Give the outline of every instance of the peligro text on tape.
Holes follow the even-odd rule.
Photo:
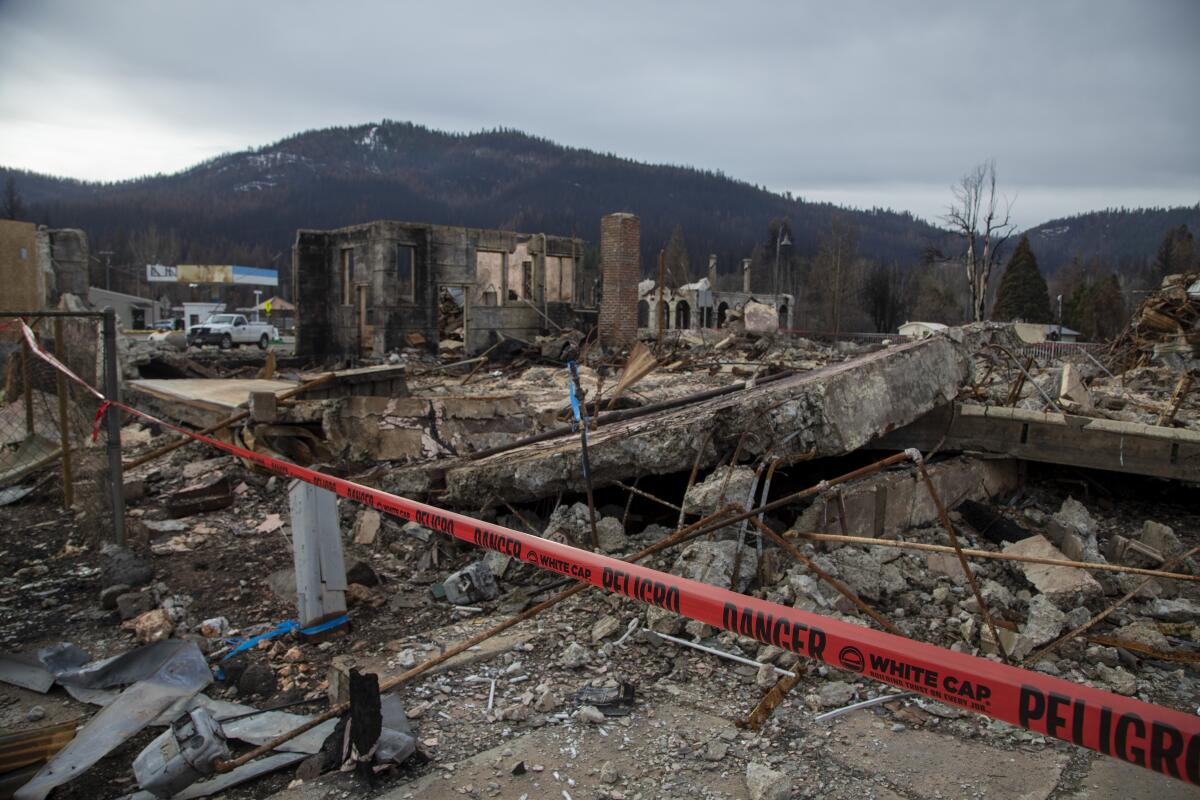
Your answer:
[[[861,626],[769,602],[457,514],[270,457],[178,427],[122,403],[112,405],[254,463],[271,472],[315,485],[383,512],[546,569],[725,630],[729,630],[854,673],[1085,747],[1200,786],[1200,717]],[[27,326],[23,329],[35,352],[99,398],[101,394],[42,350]]]

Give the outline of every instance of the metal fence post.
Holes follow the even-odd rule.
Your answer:
[[[70,421],[68,414],[68,386],[66,378],[61,372],[56,370],[56,391],[58,398],[58,404],[64,508],[69,509],[73,506],[74,492],[71,453]],[[61,317],[54,317],[53,324],[55,357],[61,361],[64,359],[63,322]]]
[[[125,545],[125,525],[120,430],[121,426],[119,409],[110,405],[106,413],[107,431],[107,449],[111,503],[113,519],[114,541],[119,545]],[[109,401],[120,401],[115,311],[109,307],[104,309],[103,328],[104,360],[104,394]]]

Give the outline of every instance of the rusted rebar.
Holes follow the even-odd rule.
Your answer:
[[[988,608],[960,545],[953,525],[949,518],[944,505],[925,468],[924,460],[919,453],[913,452],[913,458],[937,510],[939,518],[949,537],[962,569],[979,606],[980,613],[989,628],[998,651],[1005,662],[1010,663],[1009,656],[1000,639]]]

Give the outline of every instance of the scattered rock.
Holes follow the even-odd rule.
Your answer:
[[[1169,651],[1173,649],[1165,635],[1161,633],[1151,621],[1143,619],[1139,619],[1114,631],[1111,636],[1116,639],[1129,642],[1162,651]]]
[[[614,785],[620,780],[621,776],[619,769],[615,766],[611,760],[607,760],[601,767],[599,775],[599,781],[606,785]]]
[[[116,607],[122,620],[130,620],[152,610],[155,606],[154,598],[150,592],[127,592],[116,597],[115,602]]]
[[[1099,679],[1115,693],[1126,696],[1131,696],[1137,692],[1137,680],[1120,666],[1110,667],[1103,663],[1098,663],[1095,668]]]
[[[355,544],[370,545],[374,543],[381,526],[381,516],[379,512],[373,509],[363,509],[358,515],[355,521],[352,533],[352,539]]]
[[[37,722],[43,720],[46,716],[46,711],[44,707],[39,705],[34,705],[26,713],[25,717],[28,722]]]
[[[280,600],[290,606],[297,602],[297,590],[294,570],[290,568],[283,568],[273,572],[267,576],[266,581],[271,592]]]
[[[1177,599],[1156,599],[1145,605],[1148,612],[1154,619],[1169,622],[1186,622],[1200,619],[1200,605],[1186,599],[1181,598]]]
[[[724,465],[718,467],[702,481],[693,485],[685,495],[683,506],[684,513],[707,515],[731,503],[744,503],[754,482],[755,471],[749,467]]]
[[[577,642],[572,642],[564,651],[560,657],[560,663],[565,667],[569,669],[577,669],[589,663],[591,659],[591,654],[587,648]]]
[[[131,587],[125,584],[114,584],[101,590],[100,595],[100,604],[103,609],[110,610],[117,608],[117,598],[121,595],[129,592]]]
[[[214,638],[221,637],[227,634],[230,628],[228,621],[225,617],[215,617],[202,621],[198,628],[199,633],[204,637],[209,638]]]
[[[621,624],[619,619],[612,615],[606,615],[600,619],[593,625],[591,633],[591,638],[593,642],[599,642],[621,630]]]
[[[605,715],[599,709],[594,706],[588,705],[583,705],[575,712],[574,717],[581,721],[593,724],[602,724],[606,719]]]
[[[347,607],[353,607],[362,604],[368,604],[374,599],[370,588],[358,583],[349,583],[345,591],[345,596]]]
[[[149,562],[125,548],[110,548],[101,569],[101,585],[110,586],[121,584],[131,587],[143,586],[151,582],[153,578],[153,569]]]
[[[852,685],[843,681],[834,681],[825,683],[818,688],[817,695],[823,708],[836,708],[851,704],[855,695],[855,690]]]
[[[1016,562],[1025,576],[1038,590],[1061,608],[1073,608],[1088,600],[1102,595],[1102,587],[1092,576],[1083,570],[1024,562]],[[1002,548],[1004,553],[1062,560],[1065,555],[1043,536],[1036,535]]]
[[[259,662],[255,662],[247,665],[237,682],[237,686],[239,695],[258,695],[266,698],[274,694],[278,687],[278,679],[273,669],[267,664]]]
[[[1141,542],[1153,548],[1165,558],[1169,559],[1183,552],[1185,548],[1182,542],[1170,526],[1152,520],[1148,520],[1144,523],[1140,538]],[[1184,561],[1190,570],[1194,569],[1190,559]]]
[[[164,640],[168,638],[174,629],[174,624],[165,609],[157,608],[140,615],[123,623],[122,628],[132,631],[139,642],[146,644]]]
[[[347,583],[356,583],[365,586],[370,587],[378,585],[380,581],[379,577],[375,570],[367,562],[354,559],[350,559],[346,565],[346,577]]]
[[[738,550],[737,542],[732,540],[718,541],[697,541],[687,546],[676,560],[673,571],[687,578],[723,588],[731,588],[736,557]],[[737,585],[733,591],[743,592],[748,588],[756,573],[757,567],[757,555],[754,547],[742,546]]]
[[[620,520],[614,517],[604,517],[597,521],[597,532],[600,550],[606,553],[619,553],[627,548],[627,538]]]
[[[756,762],[752,762],[747,765],[746,782],[750,800],[787,800],[791,795],[791,782],[784,773],[774,770],[767,766]]]
[[[890,595],[898,594],[908,589],[908,584],[896,563],[884,563],[888,555],[877,550],[859,550],[854,548],[844,547],[831,552],[830,557],[837,566],[837,577],[859,596],[868,600],[879,601]]]

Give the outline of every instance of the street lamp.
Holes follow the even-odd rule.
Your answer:
[[[776,297],[779,295],[779,287],[780,271],[779,267],[780,261],[780,250],[782,246],[790,246],[792,243],[781,223],[777,233],[777,240],[775,258],[773,286],[773,292]]]

